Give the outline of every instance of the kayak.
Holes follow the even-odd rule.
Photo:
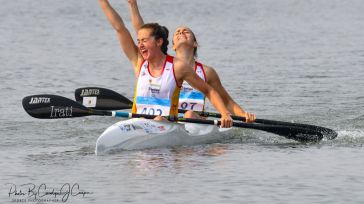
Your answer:
[[[162,122],[140,118],[133,118],[131,119],[118,122],[107,128],[97,139],[95,153],[98,155],[115,152],[123,150],[134,150],[151,148],[192,145],[216,143],[224,139],[233,128],[219,128],[219,126],[202,124]]]

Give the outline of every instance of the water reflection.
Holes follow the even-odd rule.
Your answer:
[[[128,165],[133,168],[139,173],[143,173],[155,171],[163,171],[167,169],[169,171],[173,170],[178,173],[180,170],[188,168],[192,169],[198,166],[199,168],[203,165],[206,165],[211,159],[207,157],[220,157],[226,154],[228,146],[227,144],[214,144],[210,145],[203,146],[183,147],[176,147],[168,149],[154,149],[135,152],[135,157],[129,160]]]

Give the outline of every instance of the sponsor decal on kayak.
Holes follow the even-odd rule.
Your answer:
[[[59,107],[51,106],[51,111],[50,118],[63,118],[72,117],[72,110],[73,112],[72,106],[68,107]]]
[[[137,129],[133,126],[135,125],[129,124],[125,124],[120,126],[119,127],[122,132],[127,132],[132,131]]]
[[[29,103],[30,104],[39,104],[44,103],[42,104],[50,103],[50,98],[46,97],[32,97]]]
[[[150,123],[151,122],[144,122],[139,124],[143,129],[146,133],[158,133],[162,132],[166,130],[166,127],[162,125]]]
[[[159,130],[161,131],[165,131],[166,130],[164,126],[158,126]]]
[[[96,96],[94,95],[98,96],[100,94],[100,90],[98,89],[82,89],[80,96],[93,96],[91,95]]]
[[[137,121],[136,123],[132,124],[119,124],[118,126],[122,132],[128,132],[138,130],[143,130],[147,133],[159,133],[167,130],[167,127],[163,125],[158,124],[154,124],[154,122],[146,121]]]

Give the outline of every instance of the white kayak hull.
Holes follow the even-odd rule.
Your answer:
[[[175,146],[206,144],[218,142],[224,138],[231,129],[232,128],[222,128],[212,125],[199,124],[185,123],[187,124],[178,123],[162,122],[139,118],[134,118],[116,123],[105,130],[97,140],[95,152],[98,155],[115,151],[126,150],[133,150],[151,148]]]

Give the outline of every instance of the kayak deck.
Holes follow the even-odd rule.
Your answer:
[[[152,148],[174,146],[193,145],[214,143],[221,141],[232,128],[222,128],[212,125],[184,123],[179,123],[163,122],[139,118],[130,119],[118,122],[106,129],[97,140],[95,152],[98,155],[123,150],[132,150]]]

